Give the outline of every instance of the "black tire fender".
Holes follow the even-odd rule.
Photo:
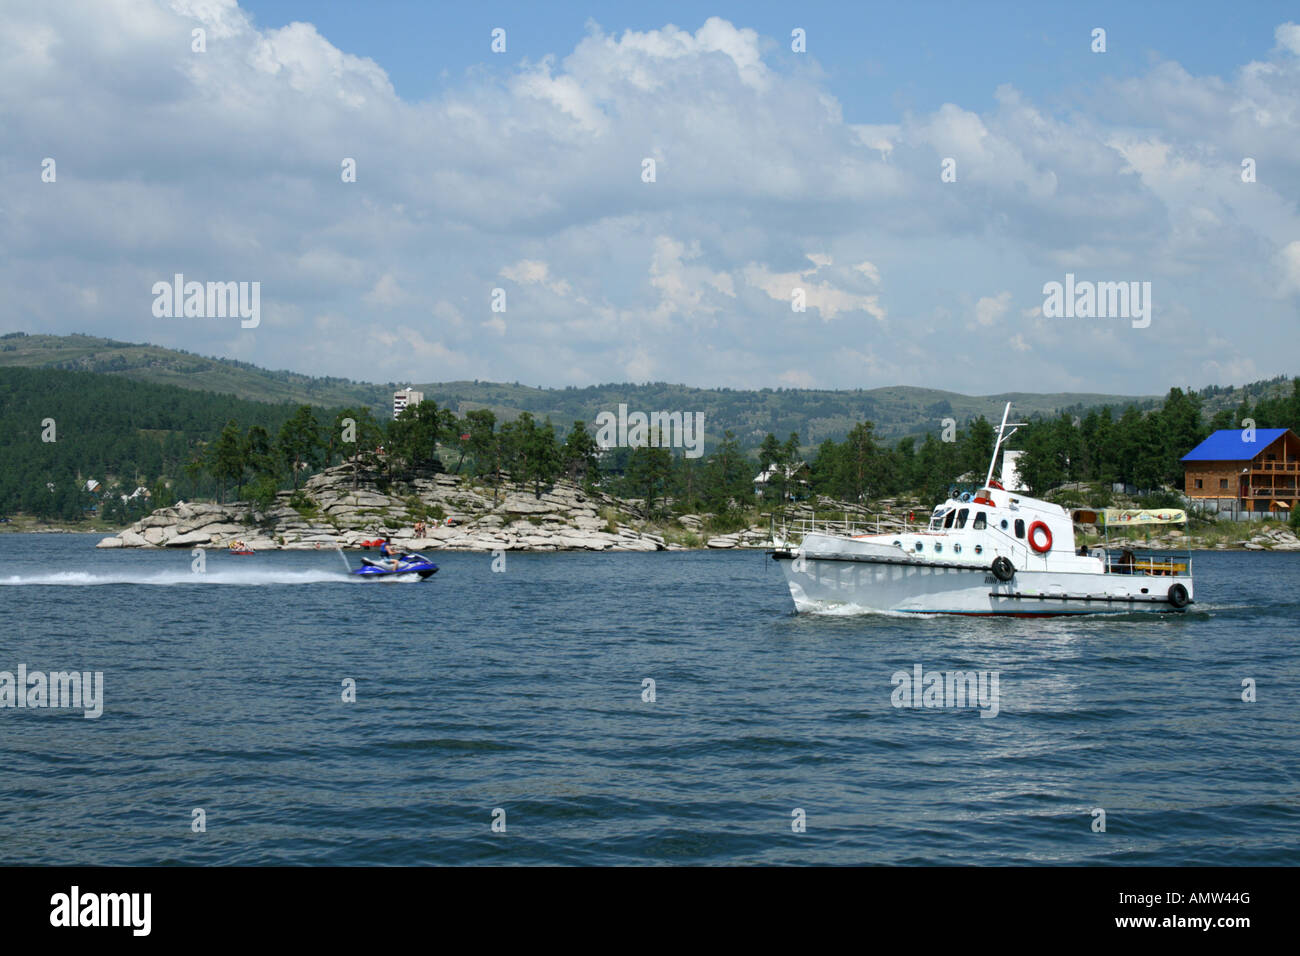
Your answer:
[[[1179,609],[1185,608],[1190,602],[1190,597],[1186,588],[1182,583],[1175,583],[1168,589],[1167,598],[1169,602],[1174,608]]]
[[[999,556],[993,560],[991,567],[991,571],[998,580],[1004,583],[1008,582],[1015,576],[1015,569],[1011,561],[1006,556]]]

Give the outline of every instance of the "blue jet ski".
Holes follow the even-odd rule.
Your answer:
[[[388,561],[361,558],[362,566],[352,571],[351,574],[374,580],[423,580],[438,572],[438,566],[423,555],[412,553],[400,556],[397,568],[393,569]]]

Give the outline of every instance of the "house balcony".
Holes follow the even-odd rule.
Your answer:
[[[1250,474],[1271,474],[1280,472],[1285,473],[1296,474],[1300,473],[1300,462],[1287,461],[1285,462],[1265,462],[1253,464],[1250,469]]]

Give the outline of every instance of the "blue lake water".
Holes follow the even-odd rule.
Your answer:
[[[1300,864],[1300,554],[1207,553],[1196,556],[1197,603],[1189,614],[1039,620],[796,616],[778,569],[760,552],[507,555],[504,573],[494,573],[490,554],[441,553],[435,578],[412,585],[350,581],[337,551],[207,556],[206,572],[192,572],[190,552],[94,551],[90,535],[0,535],[0,671],[103,671],[103,716],[92,720],[73,710],[0,708],[0,864],[955,864]],[[895,708],[891,675],[919,664],[926,670],[998,671],[999,714],[981,719],[978,708]],[[1241,701],[1244,678],[1256,680],[1258,701]],[[205,810],[206,833],[191,832],[193,809]],[[505,810],[505,833],[492,832],[493,809]],[[356,680],[356,703],[341,700],[346,678]],[[1095,808],[1106,811],[1106,832],[1092,832]],[[806,814],[806,833],[790,827],[796,807]],[[655,681],[655,702],[642,701],[644,678]]]

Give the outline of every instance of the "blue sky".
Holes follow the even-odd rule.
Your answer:
[[[466,71],[485,69],[502,76],[521,60],[566,53],[593,21],[610,32],[655,30],[669,23],[694,30],[710,15],[752,28],[775,44],[797,26],[806,30],[809,46],[850,122],[880,122],[910,110],[932,110],[951,100],[980,111],[993,105],[993,89],[1011,81],[1036,98],[1050,102],[1064,91],[1091,87],[1097,64],[1090,53],[1090,31],[1101,25],[1111,37],[1102,75],[1139,74],[1153,56],[1175,59],[1194,74],[1228,75],[1271,43],[1276,25],[1296,17],[1296,5],[1262,0],[1243,3],[1152,2],[1056,3],[1052,2],[812,3],[771,2],[541,3],[420,3],[407,0],[370,0],[362,7],[352,3],[297,0],[254,0],[242,4],[260,27],[282,27],[293,21],[309,21],[335,46],[382,63],[400,96],[419,100],[466,81]],[[487,38],[494,27],[507,28],[509,57],[491,56]],[[778,52],[789,60],[787,43]]]
[[[1300,27],[1284,4],[648,4],[303,3],[272,0],[123,0],[5,5],[0,56],[0,295],[9,329],[100,334],[315,373],[378,381],[493,379],[549,385],[662,380],[703,386],[856,388],[910,383],[967,392],[1084,390],[1149,394],[1176,385],[1232,384],[1300,370]],[[160,318],[150,289],[179,272],[195,282],[259,281],[263,311],[255,329],[218,317]],[[1151,284],[1151,319],[1043,315],[1044,288],[1069,274],[1082,282]],[[806,30],[807,53],[790,50],[792,28]],[[495,27],[506,29],[506,53],[490,52]],[[1093,28],[1106,29],[1106,53],[1091,51]],[[356,161],[356,182],[341,181],[343,161]],[[44,160],[57,161],[56,181],[41,180]]]

